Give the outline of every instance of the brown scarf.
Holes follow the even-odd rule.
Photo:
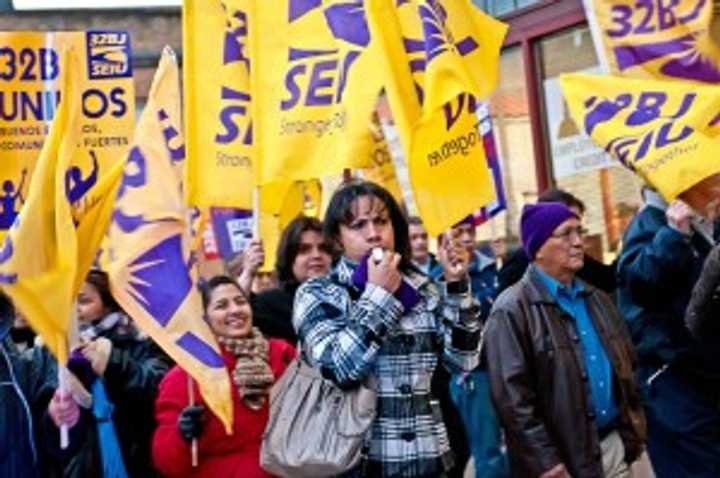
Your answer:
[[[266,402],[275,378],[269,363],[269,342],[257,328],[253,328],[249,336],[242,338],[232,338],[218,337],[218,341],[228,351],[234,354],[237,358],[236,364],[232,374],[233,381],[238,390],[240,397],[247,406],[253,410],[260,410]]]

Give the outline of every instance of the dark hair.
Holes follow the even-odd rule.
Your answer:
[[[231,278],[225,275],[218,275],[213,277],[199,286],[202,299],[203,310],[206,310],[209,305],[212,292],[218,287],[224,285],[233,285],[247,298],[244,290]]]
[[[310,231],[323,235],[322,224],[318,219],[301,215],[296,218],[287,225],[283,232],[277,248],[275,269],[278,281],[281,287],[285,287],[291,285],[297,285],[298,282],[293,273],[293,265],[298,254],[302,238],[303,233]],[[327,249],[328,254],[332,254],[330,248]]]
[[[586,209],[584,202],[569,192],[559,189],[549,189],[542,193],[538,198],[537,202],[559,202],[571,208],[575,207],[579,210],[581,214],[584,214]]]
[[[422,219],[416,216],[409,216],[407,219],[408,225],[424,226]]]
[[[340,224],[349,225],[353,219],[353,202],[360,197],[365,196],[376,198],[381,201],[388,210],[394,233],[395,243],[395,251],[401,255],[401,270],[414,269],[410,261],[411,257],[408,224],[401,209],[391,194],[384,188],[372,182],[355,180],[340,186],[334,193],[327,207],[324,220],[324,234],[327,239],[339,242]]]
[[[86,282],[94,287],[97,291],[105,308],[112,312],[116,312],[121,310],[121,308],[112,295],[111,291],[109,278],[107,273],[98,269],[93,269],[87,274],[85,281]]]

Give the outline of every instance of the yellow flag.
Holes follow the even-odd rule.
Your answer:
[[[122,176],[124,163],[120,160],[112,168],[80,201],[73,205],[72,212],[76,226],[78,249],[78,255],[77,259],[78,267],[73,290],[77,293],[80,289],[87,273],[95,262],[98,250],[106,235],[112,216],[115,200]]]
[[[300,215],[305,215],[314,216],[312,213],[308,215],[308,209],[312,209],[316,205],[320,203],[320,196],[321,188],[320,181],[316,179],[307,181],[298,181],[294,182],[287,192],[277,213],[279,222],[280,231],[284,230],[287,225]]]
[[[110,274],[113,295],[141,329],[197,381],[203,398],[213,412],[224,424],[229,434],[232,428],[232,406],[229,377],[215,338],[203,316],[201,300],[196,287],[197,279],[191,258],[188,216],[174,162],[182,159],[172,155],[182,143],[182,136],[173,135],[175,148],[168,142],[166,133],[168,125],[180,125],[180,117],[170,118],[169,113],[180,111],[175,103],[179,99],[175,57],[166,47],[151,88],[148,102],[138,123],[133,144],[127,159],[110,230]]]
[[[720,45],[716,44],[711,33],[714,2],[705,0],[690,0],[662,2],[627,0],[585,0],[586,8],[596,41],[600,46],[600,58],[606,60],[610,74],[640,78],[666,80],[680,80],[716,84],[720,81]]]
[[[199,254],[202,246],[203,238],[203,233],[207,227],[210,215],[208,209],[202,209],[195,207],[193,207],[188,210],[189,217],[188,221],[189,225],[190,235],[192,240],[191,245],[191,251]]]
[[[323,197],[323,185],[321,179],[316,179],[305,183],[303,215],[310,217],[321,218],[322,214],[321,208]]]
[[[265,260],[258,272],[270,272],[274,271],[276,262],[276,251],[279,244],[280,237],[282,230],[280,224],[278,215],[265,212],[260,212],[259,219],[259,235],[262,240],[265,251]]]
[[[560,83],[574,119],[595,142],[654,187],[668,200],[672,200],[704,178],[720,172],[720,161],[717,156],[720,140],[710,136],[708,123],[720,109],[720,91],[717,87],[697,86],[690,88],[679,82],[641,80],[607,76],[602,77],[584,74],[569,74],[560,76]]]
[[[74,51],[67,49],[62,59],[65,70],[62,77],[61,90],[63,96],[42,149],[30,187],[27,200],[6,237],[0,256],[0,281],[3,290],[23,313],[32,327],[61,364],[66,363],[68,355],[68,337],[75,292],[73,288],[76,281],[78,248],[71,207],[66,195],[65,174],[78,150],[77,141],[79,131],[80,101],[78,61]]]
[[[488,95],[497,83],[499,52],[507,27],[485,15],[466,0],[413,0],[398,2],[391,0],[370,0],[368,14],[371,33],[385,52],[384,61],[380,66],[387,76],[386,90],[408,163],[411,184],[417,208],[430,234],[439,234],[464,217],[494,199],[494,188],[478,127],[476,95]]]
[[[346,168],[358,168],[365,165],[373,142],[369,127],[372,113],[382,86],[382,78],[377,67],[379,53],[369,34],[364,5],[343,0],[316,1],[312,0],[279,0],[271,6],[257,2],[250,15],[250,34],[252,57],[251,79],[254,134],[253,138],[260,161],[257,171],[257,182],[262,185],[279,180],[312,179],[339,172]]]
[[[429,116],[462,93],[468,93],[481,99],[490,94],[497,84],[499,73],[498,57],[507,28],[505,24],[488,16],[468,0],[408,0],[397,2],[395,9],[406,51],[410,59],[410,68],[422,81],[418,83],[422,87],[424,113]]]
[[[183,9],[184,83],[187,150],[186,193],[189,204],[206,209],[213,206],[253,209],[253,175],[252,134],[250,117],[249,54],[247,46],[248,18],[245,9],[240,6],[246,1],[184,0]]]

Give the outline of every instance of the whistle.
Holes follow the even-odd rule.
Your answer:
[[[384,253],[383,249],[379,247],[376,247],[372,249],[371,253],[371,257],[374,263],[376,264],[380,263],[383,259],[384,255]]]

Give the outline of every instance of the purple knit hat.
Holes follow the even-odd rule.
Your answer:
[[[570,218],[579,218],[577,214],[564,204],[557,202],[543,202],[535,204],[528,204],[523,207],[521,218],[521,237],[524,250],[531,261],[534,259],[537,252],[547,240],[558,226]]]

